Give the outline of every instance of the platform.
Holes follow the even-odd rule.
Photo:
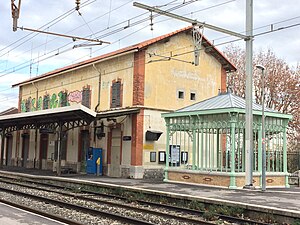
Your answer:
[[[0,224],[11,225],[59,225],[66,224],[60,222],[37,215],[23,210],[18,209],[14,207],[6,205],[7,204],[0,203]]]
[[[242,189],[232,190],[227,188],[213,187],[208,186],[187,184],[148,180],[129,179],[121,178],[114,178],[102,176],[73,174],[67,174],[57,177],[53,172],[28,169],[21,169],[1,169],[0,173],[9,171],[12,173],[16,172],[21,173],[31,174],[45,176],[53,176],[59,179],[66,180],[75,180],[118,185],[134,188],[168,193],[170,195],[179,195],[190,196],[203,199],[212,202],[226,202],[231,204],[234,203],[251,205],[251,207],[258,207],[274,209],[288,213],[299,214],[300,219],[300,187],[282,188],[272,188],[268,189],[264,192],[258,189],[256,190]]]

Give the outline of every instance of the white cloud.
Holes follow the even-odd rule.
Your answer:
[[[109,46],[92,47],[92,51],[97,51],[91,55],[96,56],[111,51],[154,37],[174,31],[190,24],[162,16],[154,18],[153,32],[149,28],[150,19],[137,26],[126,29],[122,29],[128,22],[124,21],[146,12],[144,16],[130,20],[130,24],[150,15],[148,11],[132,6],[133,1],[123,0],[106,1],[96,0],[90,0],[90,4],[80,9],[82,16],[75,12],[63,19],[58,23],[48,29],[49,31],[59,33],[93,38],[92,33],[99,37],[119,28],[123,31],[100,38],[106,41],[117,42]],[[70,64],[79,59],[86,59],[90,53],[90,48],[83,48],[71,50],[61,54],[63,50],[72,48],[74,44],[84,43],[80,41],[73,43],[69,38],[65,38],[42,34],[34,33],[30,35],[30,32],[18,30],[17,32],[12,32],[12,22],[10,5],[6,2],[0,10],[1,20],[0,27],[1,33],[0,38],[0,94],[2,89],[9,88],[11,84],[30,78],[30,61],[37,62],[37,56],[41,59],[49,55],[60,54],[32,66],[31,71],[31,76],[35,76],[37,71],[41,73]],[[190,16],[194,19],[238,32],[245,31],[245,0],[230,1],[226,0],[218,0],[212,1],[200,0],[173,12],[178,14]],[[44,1],[29,0],[22,1],[20,18],[18,24],[25,27],[36,29],[71,9],[75,7],[75,1],[62,1],[58,0]],[[284,1],[278,0],[263,0],[254,2],[254,28],[296,17],[295,19],[284,23],[274,24],[274,28],[300,23],[299,9],[295,0],[288,0]],[[262,49],[271,48],[276,52],[277,56],[284,59],[293,66],[300,61],[300,44],[298,38],[300,34],[299,26],[254,38],[254,49]],[[148,5],[163,5],[171,0],[139,0],[138,2]],[[209,40],[214,40],[225,35],[205,29],[204,33]],[[1,72],[10,69],[25,67],[25,68],[5,76]],[[166,9],[181,4],[183,0],[179,0],[171,5],[162,9]],[[115,9],[126,3],[126,5],[109,13],[110,2],[112,2],[111,9]],[[215,44],[234,39],[230,38],[217,40]],[[257,33],[267,31],[270,27],[253,31]],[[226,2],[228,3],[215,7],[211,7]],[[239,45],[244,45],[244,41],[239,41]],[[85,23],[94,20],[89,26]],[[148,25],[147,29],[138,30]],[[48,53],[58,48],[55,52]],[[22,65],[25,61],[28,64]],[[196,11],[200,12],[190,14]],[[222,49],[223,45],[218,47]],[[131,35],[123,39],[127,35]]]

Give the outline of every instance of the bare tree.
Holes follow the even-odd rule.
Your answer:
[[[292,68],[282,59],[278,58],[272,50],[268,49],[267,51],[261,51],[253,55],[253,68],[259,64],[264,66],[266,68],[264,80],[265,78],[265,101],[266,107],[276,110],[280,112],[293,115],[293,119],[289,122],[288,137],[291,141],[298,143],[300,142],[300,109],[299,105],[300,95],[300,64],[296,68]],[[241,97],[245,97],[245,51],[236,45],[231,45],[226,47],[224,53],[232,63],[236,65],[237,71],[228,75],[227,81],[228,86],[231,87],[233,93]],[[253,77],[255,101],[259,104],[261,104],[261,71],[253,69]]]

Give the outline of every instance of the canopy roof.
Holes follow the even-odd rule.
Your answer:
[[[235,95],[229,92],[226,92],[205,100],[199,102],[189,106],[179,109],[172,113],[163,114],[163,117],[173,117],[187,115],[195,115],[199,114],[203,115],[208,114],[216,114],[221,113],[234,112],[245,113],[246,103],[245,99]],[[275,110],[265,107],[264,111],[266,116],[276,117],[283,118],[287,118],[289,119],[293,117],[291,115],[283,114]],[[253,114],[257,115],[261,115],[262,106],[258,104],[253,102],[252,106],[253,108]]]
[[[80,104],[75,105],[57,108],[31,112],[19,113],[4,116],[0,116],[0,128],[4,129],[8,129],[10,131],[25,129],[31,129],[36,128],[38,129],[50,124],[62,124],[70,122],[81,121],[87,124],[91,123],[96,117],[96,112],[95,112]]]

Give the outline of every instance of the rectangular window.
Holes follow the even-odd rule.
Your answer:
[[[156,152],[150,152],[150,162],[156,162]]]
[[[111,108],[121,107],[121,82],[119,81],[112,83],[112,88],[111,92],[112,90],[111,97],[112,95],[111,102]]]
[[[159,151],[159,158],[158,159],[159,163],[165,163],[166,161],[166,155],[165,151]]]
[[[67,106],[68,101],[67,98],[67,92],[62,92],[60,93],[61,95],[61,102],[60,106],[62,107]]]
[[[49,95],[45,95],[43,99],[43,109],[49,109],[50,98]]]
[[[91,100],[90,102],[91,90],[88,88],[83,88],[82,93],[82,105],[86,106],[86,107],[90,108],[90,104]]]
[[[178,91],[178,99],[184,99],[184,91]]]
[[[25,103],[26,111],[26,112],[30,112],[31,110],[31,98],[28,98]]]
[[[190,100],[194,100],[192,101],[196,100],[196,93],[192,92],[190,94]]]

